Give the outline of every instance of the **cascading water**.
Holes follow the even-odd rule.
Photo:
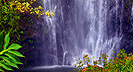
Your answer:
[[[96,58],[93,60],[97,60],[103,53],[106,53],[110,58],[113,53],[112,51],[116,51],[118,54],[120,42],[122,38],[121,27],[120,23],[121,23],[122,18],[120,19],[118,19],[119,13],[121,13],[124,11],[118,9],[121,8],[123,4],[121,5],[119,5],[120,0],[111,0],[113,1],[107,0],[43,0],[44,6],[44,10],[50,10],[50,12],[54,12],[55,14],[55,16],[48,18],[49,17],[44,17],[45,19],[45,23],[47,26],[48,35],[47,42],[45,40],[44,48],[46,51],[43,56],[42,60],[42,64],[45,65],[74,65],[74,64],[79,57],[83,59],[83,55],[88,54],[90,58],[91,57],[93,56]],[[92,60],[91,63],[89,64],[92,64]]]
[[[133,32],[133,2],[132,4],[131,15],[131,23],[132,27],[131,31]]]

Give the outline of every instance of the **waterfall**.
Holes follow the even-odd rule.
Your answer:
[[[120,0],[111,0],[113,1],[107,0],[43,0],[44,8],[44,10],[50,10],[50,12],[54,12],[55,14],[55,16],[48,18],[46,15],[44,18],[45,23],[43,24],[47,25],[48,37],[46,41],[45,40],[44,49],[48,50],[46,51],[48,52],[44,52],[44,55],[42,60],[42,64],[47,65],[74,65],[76,61],[79,57],[82,58],[86,54],[90,55],[88,56],[90,57],[94,56],[95,57],[94,60],[96,60],[104,53],[106,53],[111,59],[111,57],[113,54],[112,50],[113,51],[117,51],[115,52],[118,53],[120,43],[122,38],[121,27],[120,23],[122,18],[119,19],[119,12],[123,13],[123,11],[118,9],[122,7],[122,5],[119,5]],[[92,64],[92,60],[90,64]]]
[[[132,27],[131,31],[133,31],[133,2],[132,4],[131,15],[131,23]]]

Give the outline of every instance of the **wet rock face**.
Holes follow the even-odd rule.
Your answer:
[[[123,15],[122,25],[122,29],[123,33],[122,31],[124,37],[123,37],[121,45],[121,48],[123,48],[127,51],[125,52],[128,53],[132,52],[133,54],[133,48],[132,50],[133,46],[133,27],[131,21],[132,23],[131,17],[133,16],[131,16],[132,2],[128,1],[129,0],[124,0],[124,4]]]
[[[123,36],[122,41],[121,39],[120,49],[124,48],[126,51],[126,53],[130,53],[131,51],[133,54],[133,48],[132,50],[133,46],[133,30],[131,14],[132,4],[133,3],[127,0],[118,0],[118,7],[116,11],[118,12],[116,13],[117,12],[113,12],[113,8],[117,5],[113,2],[115,1],[107,1],[108,14],[109,13],[114,13],[110,16],[111,15],[107,15],[111,17],[111,19],[108,19],[107,22],[112,24],[108,24],[107,27],[109,29],[108,34],[109,32],[110,37],[109,35],[109,38],[113,36],[116,31],[117,31],[119,36]],[[109,30],[111,29],[112,29],[114,30]],[[116,17],[117,15],[117,19]]]
[[[132,3],[130,1],[126,0],[124,0],[124,10],[122,11],[124,11],[123,15],[124,15],[123,19],[122,23],[123,21],[123,27],[122,27],[124,35],[125,34],[127,34],[131,29],[131,23],[130,18],[131,20],[131,15]]]

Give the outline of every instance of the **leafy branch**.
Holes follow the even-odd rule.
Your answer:
[[[9,33],[7,34],[6,35],[4,39],[3,49],[2,49],[3,35],[3,30],[0,34],[0,71],[4,72],[3,68],[6,70],[12,70],[12,71],[14,70],[10,67],[14,67],[19,69],[17,65],[18,64],[24,64],[22,63],[21,63],[18,57],[24,57],[21,53],[17,51],[17,50],[21,48],[21,46],[19,44],[13,43],[10,45],[9,44],[10,38]]]

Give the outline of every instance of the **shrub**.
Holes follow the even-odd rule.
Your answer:
[[[88,56],[89,55],[85,55],[83,58],[83,62],[80,58],[76,61],[81,61],[79,62],[78,62],[75,64],[78,69],[79,67],[79,72],[122,72],[120,71],[128,72],[132,72],[133,70],[133,57],[132,53],[128,54],[128,57],[127,55],[127,54],[126,54],[124,49],[122,49],[122,51],[121,49],[117,55],[116,59],[114,60],[110,59],[108,63],[107,62],[107,57],[108,57],[105,53],[102,55],[103,61],[102,61],[100,56],[98,61],[95,61],[93,62],[94,66],[93,65],[89,65],[88,62],[90,62],[90,60]],[[104,68],[98,66],[97,64],[101,63],[99,62],[103,62],[103,66]],[[87,67],[86,68],[82,68],[82,66],[85,64],[87,64]]]

